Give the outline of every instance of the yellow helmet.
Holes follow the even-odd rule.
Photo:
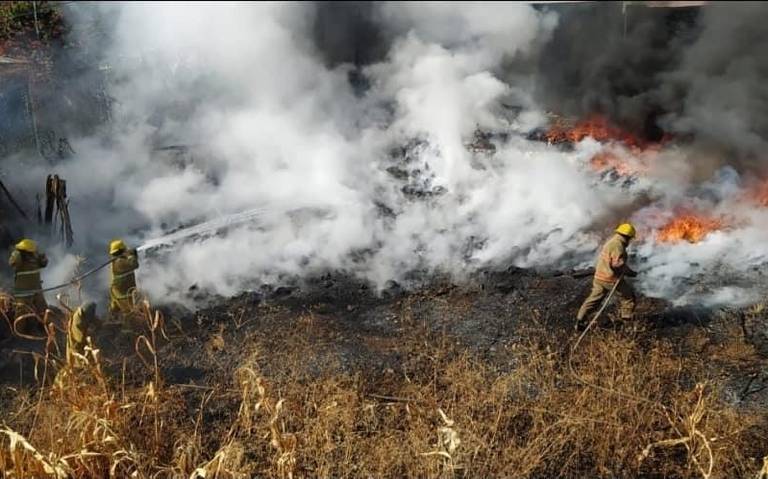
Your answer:
[[[116,254],[126,249],[127,249],[127,247],[124,241],[120,239],[116,239],[112,241],[111,241],[109,245],[109,254],[112,255]]]
[[[632,224],[628,223],[623,223],[618,226],[615,231],[617,233],[630,238],[634,238],[636,236],[636,232],[635,228]]]
[[[15,245],[15,248],[20,251],[31,253],[37,253],[37,246],[36,242],[30,239],[25,238]]]

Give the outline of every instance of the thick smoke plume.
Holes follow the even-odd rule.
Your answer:
[[[538,80],[536,88],[537,98],[546,108],[559,113],[580,116],[597,113],[609,116],[613,121],[650,136],[660,135],[656,121],[659,115],[677,106],[668,99],[660,97],[659,90],[667,86],[659,76],[680,64],[683,50],[695,34],[696,26],[693,22],[700,9],[655,9],[643,7],[623,7],[621,2],[606,2],[598,6],[592,3],[571,6],[562,10],[560,26],[554,33],[552,40],[544,48],[537,64]]]
[[[765,236],[766,214],[756,206],[744,206],[749,221],[694,244],[657,245],[650,234],[677,208],[684,206],[730,211],[748,179],[739,161],[757,152],[764,137],[761,72],[760,29],[741,28],[766,17],[764,7],[749,15],[747,6],[737,6],[725,21],[718,7],[705,9],[697,23],[672,36],[658,20],[659,14],[641,14],[624,35],[620,11],[611,6],[591,6],[592,14],[557,12],[520,3],[357,3],[347,6],[329,4],[133,3],[77,4],[69,10],[78,35],[96,21],[105,33],[92,45],[109,71],[112,119],[101,132],[73,140],[77,156],[57,166],[71,184],[73,223],[82,232],[78,246],[87,256],[102,255],[108,240],[119,235],[138,245],[178,228],[241,213],[254,220],[145,256],[139,282],[153,297],[185,301],[188,287],[229,295],[258,284],[331,269],[345,269],[383,288],[390,281],[408,283],[424,274],[447,273],[460,280],[480,268],[516,266],[562,268],[589,265],[600,240],[618,221],[632,217],[647,233],[638,250],[643,259],[641,289],[655,295],[695,301],[704,293],[714,302],[746,301],[751,291],[743,283],[700,293],[680,278],[745,271],[768,253],[753,245]],[[701,140],[664,149],[648,174],[629,183],[606,180],[588,166],[602,146],[588,138],[569,150],[529,139],[529,133],[547,125],[546,109],[581,115],[600,110],[622,124],[646,129],[647,118],[671,133],[691,133]],[[477,131],[495,131],[494,153],[473,153],[467,147]],[[720,146],[703,173],[695,153],[707,142]],[[595,37],[594,21],[617,26],[609,41]],[[723,122],[701,120],[706,111],[724,110]],[[722,170],[730,161],[720,151],[738,151],[735,170]],[[704,54],[709,44],[729,35],[712,57]],[[750,103],[732,84],[742,83],[757,99]],[[31,171],[26,182],[45,174],[42,168]],[[709,90],[720,94],[707,100]]]
[[[725,3],[715,2],[701,12],[702,31],[694,43],[683,52],[680,64],[675,70],[661,75],[664,83],[674,96],[682,99],[681,108],[671,111],[662,124],[670,131],[693,135],[708,147],[716,147],[726,153],[731,160],[736,155],[746,168],[757,169],[762,174],[766,173],[765,151],[768,144],[768,86],[764,80],[768,70],[768,59],[764,53],[768,45],[768,32],[765,28],[765,21],[768,17],[768,5],[761,2],[737,2]],[[661,95],[668,93],[662,89]]]
[[[537,98],[545,107],[559,112],[580,116],[598,112],[652,139],[657,139],[664,133],[693,138],[705,152],[716,148],[725,159],[721,164],[741,162],[741,166],[755,168],[755,158],[761,156],[768,138],[766,98],[768,88],[762,80],[767,68],[764,52],[768,44],[764,23],[768,15],[768,7],[761,2],[711,2],[703,7],[670,8],[622,7],[622,2],[609,2],[603,5],[585,4],[566,9],[562,14],[560,25],[539,60]]]

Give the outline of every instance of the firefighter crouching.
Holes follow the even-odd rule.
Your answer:
[[[590,319],[591,314],[598,308],[606,296],[616,285],[615,294],[619,296],[620,304],[619,308],[620,318],[624,320],[632,319],[636,303],[635,294],[631,284],[625,279],[638,275],[627,264],[627,247],[636,234],[635,227],[627,222],[618,226],[614,234],[602,247],[596,263],[592,289],[589,295],[577,313],[576,329],[583,328]]]
[[[16,244],[10,256],[9,263],[15,272],[14,287],[14,300],[16,317],[26,314],[33,313],[43,317],[48,306],[42,291],[42,282],[40,274],[41,270],[47,266],[48,262],[45,254],[39,252],[35,241],[28,239],[24,239]]]
[[[87,364],[87,358],[85,349],[92,337],[100,326],[100,322],[95,313],[96,309],[95,303],[87,302],[76,309],[72,314],[67,325],[66,348],[66,361],[56,375],[54,383],[61,391],[68,391],[67,384],[73,373]]]
[[[109,308],[111,317],[115,319],[123,317],[133,311],[134,307],[134,293],[136,289],[136,285],[135,270],[139,267],[136,249],[128,249],[126,245],[123,241],[118,239],[111,242],[109,246],[109,253],[113,260],[111,267],[110,304]]]
[[[85,348],[89,337],[93,336],[96,331],[101,324],[96,315],[96,305],[92,302],[87,302],[75,310],[69,322],[67,330],[67,340],[66,357],[67,365],[71,367],[76,367],[81,365],[82,361],[80,357],[85,355]]]

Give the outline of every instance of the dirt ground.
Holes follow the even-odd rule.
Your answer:
[[[258,349],[274,360],[283,354],[278,345],[288,337],[299,339],[311,351],[312,359],[300,365],[309,373],[331,367],[338,372],[353,373],[397,368],[401,360],[397,348],[415,333],[443,336],[503,370],[515,367],[514,346],[520,339],[517,330],[540,326],[551,334],[545,341],[566,350],[576,339],[572,318],[589,290],[591,277],[574,278],[566,274],[544,274],[516,268],[503,271],[485,271],[461,286],[443,280],[416,291],[404,291],[396,284],[376,295],[367,284],[343,274],[330,274],[278,287],[264,285],[259,291],[247,292],[232,298],[208,298],[207,305],[194,312],[177,305],[162,305],[169,339],[159,353],[167,382],[200,385],[213,382],[229,371],[228,366]],[[665,301],[639,297],[636,320],[630,325],[619,322],[614,303],[608,306],[597,326],[626,332],[641,341],[668,340],[683,357],[703,358],[717,366],[723,345],[737,336],[755,350],[752,359],[724,369],[732,387],[725,393],[734,400],[768,404],[768,375],[760,368],[768,355],[768,313],[758,306],[747,310],[713,310],[692,307],[673,308]],[[42,350],[40,342],[7,338],[2,343],[2,382],[12,386],[34,384],[34,362],[26,352]],[[115,325],[108,325],[98,334],[97,343],[105,352],[105,360],[113,369],[135,354],[133,340]],[[268,361],[277,374],[283,361]]]
[[[280,344],[288,337],[301,340],[313,358],[301,365],[309,373],[331,367],[340,372],[351,373],[396,369],[402,361],[397,349],[416,334],[444,337],[503,371],[515,367],[515,346],[522,338],[516,331],[539,327],[549,332],[545,342],[566,352],[576,338],[573,326],[575,312],[589,291],[591,278],[545,274],[512,268],[506,271],[484,272],[462,286],[441,281],[416,291],[403,291],[397,284],[377,296],[366,285],[347,276],[330,274],[288,286],[264,288],[215,303],[194,313],[169,307],[167,329],[175,339],[164,347],[166,377],[172,382],[202,384],[226,371],[226,366],[257,349],[270,358],[280,358]],[[707,361],[729,379],[729,388],[722,392],[734,400],[748,405],[768,403],[768,374],[761,371],[768,354],[768,331],[765,320],[768,313],[757,307],[746,310],[712,310],[694,307],[674,308],[664,301],[639,297],[636,321],[631,324],[621,324],[614,304],[609,305],[598,324],[599,328],[621,331],[641,342],[662,340],[670,343],[681,357]],[[738,339],[754,354],[742,361],[729,363],[720,360],[726,353],[723,349]],[[281,360],[269,361],[278,375]]]
[[[575,338],[572,318],[590,287],[591,279],[513,269],[481,273],[460,286],[439,279],[419,290],[403,291],[397,284],[377,295],[365,284],[343,274],[329,274],[278,287],[269,286],[228,299],[210,299],[208,305],[194,312],[172,305],[162,306],[165,336],[158,333],[157,352],[158,368],[163,388],[173,392],[175,414],[180,422],[196,420],[208,429],[199,446],[204,450],[220,450],[229,425],[237,422],[242,411],[237,372],[247,365],[271,384],[275,397],[293,397],[299,385],[313,390],[329,380],[354,383],[354,396],[393,405],[435,401],[435,411],[445,399],[438,390],[432,400],[403,397],[416,384],[442,384],[446,392],[458,387],[431,370],[429,364],[454,364],[453,360],[469,358],[468,372],[483,370],[487,381],[516,374],[522,364],[530,368],[531,351],[543,351],[557,372],[552,390],[573,388],[579,384],[567,371]],[[768,403],[768,375],[765,367],[768,356],[767,313],[761,306],[735,311],[672,308],[664,302],[640,297],[636,320],[631,324],[618,323],[614,304],[610,306],[594,331],[589,332],[584,342],[603,340],[631,345],[632,354],[651,357],[661,348],[669,361],[680,364],[679,371],[659,382],[670,381],[682,391],[693,391],[702,380],[716,385],[712,400],[738,415],[755,418],[745,440],[753,446],[740,450],[739,463],[727,471],[758,471],[763,454],[765,407]],[[3,422],[22,428],[30,419],[19,412],[19,396],[34,397],[36,389],[34,357],[22,351],[41,350],[41,342],[8,340],[2,343],[2,399],[5,405]],[[121,383],[121,388],[141,389],[152,376],[146,349],[139,358],[135,335],[122,334],[116,326],[106,326],[96,337],[107,376]],[[560,472],[545,461],[520,475],[529,477],[568,476],[574,471],[595,473],[594,459],[582,459]],[[418,469],[403,464],[365,470],[373,476],[416,473],[443,477],[445,469]],[[297,466],[300,476],[357,474],[353,471],[326,470],[309,460]],[[462,475],[508,473],[510,469],[477,466]],[[669,469],[646,477],[697,477],[694,469],[689,476]],[[623,466],[611,473],[620,477],[638,473]],[[250,451],[254,464],[260,464],[260,451]],[[575,369],[586,368],[587,360],[577,359]],[[631,362],[633,368],[644,372],[644,365]],[[648,365],[649,379],[653,380],[654,368]]]

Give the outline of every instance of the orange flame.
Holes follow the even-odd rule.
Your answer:
[[[552,143],[557,143],[568,142],[575,143],[580,141],[587,137],[591,137],[596,140],[603,143],[612,142],[619,142],[629,147],[644,148],[647,143],[631,133],[611,125],[605,117],[596,114],[578,122],[574,126],[570,127],[561,121],[556,121],[545,135],[546,139]]]
[[[625,130],[611,125],[606,118],[600,115],[595,114],[570,126],[563,118],[555,118],[550,129],[545,136],[550,143],[575,143],[589,137],[606,144],[622,145],[627,152],[620,149],[604,150],[596,154],[590,161],[590,165],[597,171],[613,170],[621,176],[631,176],[647,172],[649,168],[648,162],[653,160],[658,154],[663,144],[672,138],[665,135],[661,142],[657,143],[646,141]]]
[[[756,184],[747,190],[746,195],[747,199],[752,202],[760,206],[764,207],[768,207],[768,181],[763,181]]]
[[[671,243],[685,240],[691,243],[696,243],[700,241],[710,233],[721,229],[725,226],[723,221],[719,219],[691,214],[684,214],[674,218],[660,229],[657,236],[657,241]]]

